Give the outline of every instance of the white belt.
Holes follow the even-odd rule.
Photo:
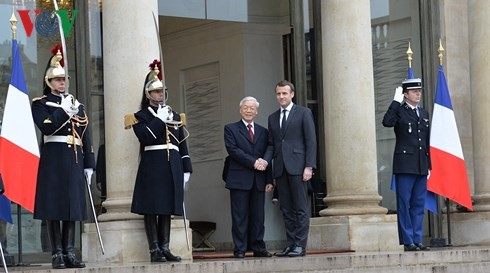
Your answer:
[[[145,146],[144,150],[146,151],[153,150],[160,150],[173,149],[177,151],[179,151],[179,147],[173,144],[169,144],[171,143],[167,144],[153,145]]]
[[[71,135],[64,136],[58,135],[54,135],[50,136],[44,136],[44,142],[46,143],[51,142],[55,142],[71,144],[71,145],[75,144],[81,146],[81,142],[80,139],[75,138]]]

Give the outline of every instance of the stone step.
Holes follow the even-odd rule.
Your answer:
[[[101,273],[149,273],[158,272],[181,273],[250,273],[255,272],[278,273],[320,273],[386,273],[390,272],[403,273],[454,273],[458,272],[471,273],[490,273],[490,248],[478,247],[469,247],[461,248],[438,248],[430,251],[414,252],[395,251],[391,252],[359,252],[328,254],[318,254],[295,258],[256,258],[234,259],[204,260],[184,261],[180,263],[168,263],[156,264],[144,263],[120,265],[116,264],[87,264],[87,268],[77,270],[72,272]],[[53,272],[49,263],[34,267],[15,267],[9,270],[17,272],[44,273]]]

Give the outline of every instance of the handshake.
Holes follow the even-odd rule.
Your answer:
[[[256,160],[254,165],[254,169],[261,171],[265,171],[268,165],[268,162],[261,158],[260,158]]]

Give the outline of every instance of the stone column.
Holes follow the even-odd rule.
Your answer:
[[[378,193],[375,123],[373,69],[370,12],[370,0],[324,0],[322,4],[322,41],[324,92],[326,158],[327,196],[324,201],[328,207],[320,212],[320,216],[330,216],[332,217],[313,218],[311,226],[312,236],[317,237],[310,243],[321,242],[323,248],[347,248],[357,250],[374,250],[398,248],[395,216],[386,216],[387,209],[379,206],[381,197]]]
[[[469,213],[455,213],[451,214],[451,226],[452,244],[456,246],[461,245],[490,245],[490,235],[487,231],[490,227],[490,185],[488,181],[490,178],[490,170],[487,165],[490,161],[490,145],[487,140],[490,136],[490,129],[488,126],[490,95],[488,88],[490,81],[488,75],[490,71],[488,64],[490,60],[490,31],[487,26],[490,24],[490,7],[486,1],[476,0],[469,0],[468,5],[469,55],[471,102],[473,153],[474,179],[474,193],[473,198],[475,202],[473,208],[475,212]],[[461,21],[445,11],[448,18],[454,18],[460,23]],[[453,11],[454,14],[461,14],[461,8]]]
[[[102,205],[108,210],[98,218],[106,255],[102,255],[96,232],[95,225],[91,223],[85,225],[82,241],[83,247],[83,259],[89,262],[97,262],[104,261],[114,263],[121,263],[149,261],[149,251],[142,216],[130,213],[134,183],[138,165],[139,143],[132,130],[124,130],[124,118],[125,114],[138,111],[142,93],[142,88],[146,75],[149,71],[148,65],[160,56],[157,38],[152,11],[158,19],[158,7],[157,0],[105,0],[104,5],[103,27],[104,43],[103,53],[104,61],[104,104],[106,148],[107,194],[108,198]],[[182,221],[172,222],[172,229],[171,248],[177,255],[182,255],[185,260],[192,257],[191,252],[187,250]]]
[[[490,60],[490,31],[487,26],[490,22],[490,7],[486,1],[469,1],[469,6],[468,10],[469,20],[470,77],[471,89],[471,102],[473,130],[475,188],[474,198],[475,202],[474,211],[490,211],[490,183],[486,183],[490,178],[490,168],[487,167],[490,160],[490,144],[487,140],[490,136],[490,128],[488,125],[488,118],[490,115],[490,93],[487,91],[490,84],[490,79],[488,75],[490,71],[488,64]]]

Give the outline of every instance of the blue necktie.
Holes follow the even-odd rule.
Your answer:
[[[285,109],[283,109],[283,115],[281,123],[281,131],[283,135],[285,134],[286,124],[286,116],[287,110]]]

